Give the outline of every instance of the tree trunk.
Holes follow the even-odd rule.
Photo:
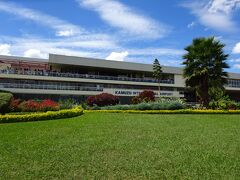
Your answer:
[[[201,91],[202,96],[201,99],[202,99],[202,103],[204,107],[208,108],[209,104],[209,96],[208,92],[209,88],[208,82],[208,78],[206,75],[202,80],[202,89],[201,87],[202,91],[201,89],[202,93]]]
[[[158,80],[158,85],[159,97],[161,97],[160,90],[160,80]]]

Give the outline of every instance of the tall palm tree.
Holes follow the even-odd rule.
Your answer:
[[[185,66],[183,74],[186,81],[186,85],[193,88],[195,90],[196,94],[203,106],[208,107],[209,102],[211,98],[209,95],[209,90],[212,88],[219,88],[224,89],[224,85],[228,76],[227,72],[224,71],[225,68],[229,68],[228,63],[227,65],[226,61],[229,55],[224,53],[223,49],[225,45],[220,42],[213,37],[208,38],[199,38],[193,39],[193,43],[185,48],[187,52],[183,57],[184,61],[183,63]]]

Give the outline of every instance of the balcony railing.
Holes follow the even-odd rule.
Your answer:
[[[43,76],[59,77],[76,78],[93,79],[110,80],[125,81],[144,82],[155,83],[159,82],[155,79],[151,78],[139,78],[121,77],[111,76],[93,75],[86,74],[68,73],[51,72],[33,71],[18,71],[18,72],[14,70],[2,70],[0,73],[5,74],[17,74],[24,75]],[[160,83],[170,84],[174,84],[174,80],[172,79],[166,79],[164,80],[160,80]]]
[[[22,84],[6,83],[0,83],[0,89],[8,88],[25,89],[36,89],[53,90],[64,90],[81,91],[103,91],[103,88],[91,87],[74,86],[55,85],[47,85],[31,84]]]

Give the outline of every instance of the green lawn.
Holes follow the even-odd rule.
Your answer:
[[[240,115],[162,115],[122,114],[88,113],[79,117],[63,120],[22,123],[0,124],[0,179],[88,179],[92,178],[101,179],[114,179],[118,178],[127,179],[172,178],[179,179],[236,179],[240,177]]]

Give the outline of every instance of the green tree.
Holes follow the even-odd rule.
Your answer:
[[[186,81],[186,86],[191,87],[195,90],[197,96],[200,100],[201,104],[207,108],[212,97],[210,95],[213,89],[224,89],[224,85],[228,76],[227,72],[225,72],[225,68],[229,68],[228,63],[227,65],[226,61],[229,55],[224,53],[223,48],[226,46],[220,42],[213,37],[208,38],[199,38],[193,39],[193,43],[185,48],[187,52],[183,57],[184,61],[183,64],[185,65],[183,74]]]
[[[153,77],[157,80],[158,84],[159,95],[160,97],[160,81],[162,78],[162,68],[158,60],[159,59],[155,59],[153,63]]]

